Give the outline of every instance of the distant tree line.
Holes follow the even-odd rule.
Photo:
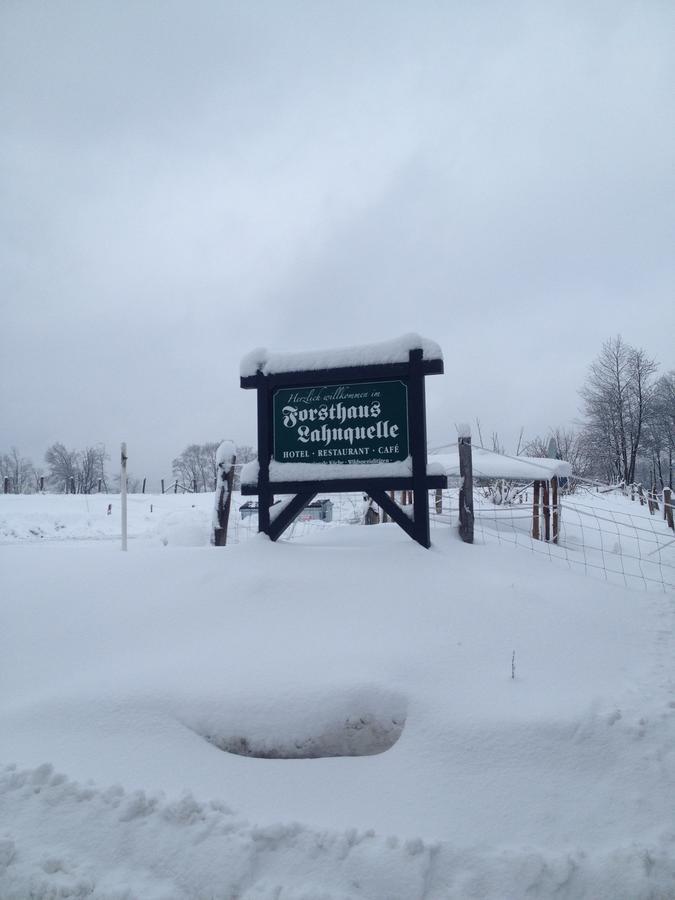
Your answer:
[[[69,449],[62,443],[56,442],[45,451],[44,466],[37,467],[15,447],[11,447],[9,452],[0,454],[0,491],[4,490],[6,483],[10,492],[26,494],[44,490],[52,492],[87,494],[98,492],[120,492],[119,473],[110,480],[106,467],[110,457],[103,444],[97,444],[80,449]],[[216,451],[220,441],[189,445],[172,461],[172,474],[183,490],[214,491],[216,483]],[[237,477],[234,484],[237,488],[240,465],[255,458],[253,447],[242,445],[237,448]],[[142,491],[144,480],[128,474],[128,490],[133,493]]]

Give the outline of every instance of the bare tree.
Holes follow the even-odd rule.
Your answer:
[[[190,445],[183,450],[180,455],[173,460],[172,465],[173,474],[186,488],[191,489],[195,483],[198,490],[208,492],[216,490],[217,472],[216,452],[220,442],[216,441]]]
[[[656,364],[644,351],[628,345],[619,336],[606,342],[596,360],[591,364],[587,381],[580,392],[585,405],[586,421],[584,440],[586,451],[609,477],[629,483],[634,481],[637,459],[646,426],[654,412],[654,401]]]
[[[36,490],[35,470],[31,460],[22,456],[17,448],[12,446],[9,453],[0,455],[0,476],[3,480],[7,476],[10,480],[12,493],[30,493]]]
[[[103,489],[107,491],[107,484],[105,466],[108,455],[103,444],[99,444],[87,447],[82,450],[69,450],[61,443],[57,442],[49,447],[45,454],[45,460],[49,469],[48,481],[53,489],[60,490],[65,487],[66,492],[74,489],[77,493],[89,494],[97,489],[99,480],[101,480]]]
[[[559,427],[551,430],[546,438],[538,436],[526,442],[523,449],[526,455],[534,457],[545,458],[550,456],[551,446],[555,447],[555,457],[570,463],[573,475],[567,480],[565,489],[569,492],[574,492],[580,479],[588,478],[592,473],[592,463],[588,456],[583,434],[570,428]]]
[[[45,453],[45,461],[49,470],[48,480],[51,487],[57,490],[64,489],[69,492],[72,484],[77,484],[79,469],[79,456],[77,450],[68,450],[62,443],[58,442],[50,446]]]
[[[89,494],[97,490],[99,480],[105,492],[107,490],[107,483],[105,469],[105,462],[109,458],[102,443],[93,446],[87,447],[78,453],[78,470],[77,487],[78,493]]]

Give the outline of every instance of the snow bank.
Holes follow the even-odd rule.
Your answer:
[[[109,542],[18,544],[0,546],[0,675],[0,761],[6,767],[0,779],[0,897],[83,896],[151,900],[206,897],[419,900],[519,897],[630,900],[675,896],[675,696],[672,683],[673,605],[668,595],[635,593],[559,569],[536,557],[501,546],[461,544],[454,529],[435,529],[432,550],[421,549],[394,525],[316,529],[298,541],[272,543],[261,535],[241,545],[162,548],[158,541],[136,541],[125,555]],[[371,737],[395,721],[400,728],[387,748],[374,746]]]
[[[601,850],[590,858],[579,848],[554,851],[509,848],[499,852],[483,847],[458,847],[420,840],[378,836],[370,829],[318,830],[290,821],[258,826],[235,814],[222,801],[198,801],[189,792],[171,801],[161,793],[127,792],[119,783],[105,788],[73,781],[46,765],[30,770],[5,769],[0,775],[0,805],[10,827],[0,841],[0,889],[4,898],[91,897],[100,900],[201,900],[207,896],[263,900],[449,900],[473,897],[518,897],[632,900],[672,896],[673,878],[672,843],[664,837],[646,843],[627,840],[622,847]]]
[[[422,349],[424,360],[443,359],[442,350],[437,343],[412,332],[392,340],[376,343],[318,351],[310,351],[287,353],[269,351],[265,348],[257,348],[243,357],[240,367],[241,377],[254,376],[259,370],[266,374],[274,374],[301,371],[310,371],[326,369],[407,362],[409,358],[409,350]]]

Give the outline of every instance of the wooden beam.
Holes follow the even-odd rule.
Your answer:
[[[270,517],[271,495],[269,484],[269,467],[271,452],[271,437],[269,431],[271,422],[270,399],[270,391],[267,377],[258,371],[256,378],[257,396],[257,433],[259,472],[256,493],[258,493],[258,531],[270,535]]]
[[[461,482],[461,486],[459,494],[459,515],[460,523],[459,528],[461,537],[464,542],[473,543],[474,537],[473,477],[472,472],[472,457],[471,436],[465,435],[458,438],[458,448]]]
[[[419,541],[413,520],[406,514],[396,502],[391,500],[384,489],[379,488],[375,488],[370,495],[375,502],[413,539]]]
[[[550,543],[551,535],[550,496],[549,481],[547,480],[542,481],[543,487],[543,512],[545,541]]]
[[[407,378],[410,372],[409,361],[400,363],[367,365],[297,372],[288,372],[263,375],[268,381],[270,388],[336,384],[350,381],[357,382],[372,379],[378,380],[400,378]],[[444,368],[442,359],[422,359],[423,375],[443,374]],[[261,373],[254,375],[240,377],[240,387],[246,389],[258,388],[258,377]]]
[[[273,519],[272,517],[267,533],[272,541],[276,541],[284,531],[313,499],[317,492],[306,491],[296,495]]]
[[[373,477],[369,478],[333,479],[305,481],[268,482],[268,487],[273,494],[293,494],[311,489],[318,493],[338,493],[361,492],[372,495],[371,487],[389,490],[397,490],[406,491],[412,489],[413,481],[411,477]],[[447,488],[447,477],[443,475],[426,475],[425,480],[425,489]],[[259,483],[241,483],[241,493],[244,497],[259,494]]]
[[[539,516],[540,495],[541,489],[541,481],[535,480],[533,484],[533,502],[532,525],[532,537],[536,540],[540,539]]]

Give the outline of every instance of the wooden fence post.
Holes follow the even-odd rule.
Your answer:
[[[558,481],[557,475],[551,479],[552,505],[552,539],[554,543],[558,543],[560,520],[559,498]]]
[[[142,485],[142,489],[141,493],[143,494],[145,493],[146,485],[146,477],[144,477],[143,480]]]
[[[178,484],[177,478],[174,483],[174,494],[177,494]]]
[[[10,479],[7,475],[4,478],[4,487],[3,485],[4,494],[9,494],[10,492]]]
[[[533,501],[532,524],[532,537],[537,540],[540,539],[539,516],[540,495],[541,489],[541,481],[535,480],[533,483]]]
[[[436,489],[435,498],[435,511],[437,515],[442,515],[442,502],[443,498],[442,493],[442,489],[438,488],[440,489]]]
[[[664,510],[664,516],[668,525],[671,529],[675,530],[673,512],[672,492],[670,488],[664,488],[663,494]]]
[[[161,479],[161,493],[164,494],[165,492],[165,483],[164,479]]]
[[[197,494],[197,479],[193,479],[193,493]]]
[[[71,493],[74,494],[76,493],[75,482],[74,476],[70,476],[70,485]]]
[[[659,511],[660,507],[659,508],[658,492],[655,483],[652,486],[652,499],[653,507],[654,511]]]
[[[226,546],[227,534],[235,470],[236,456],[233,451],[231,454],[223,453],[221,459],[218,463],[216,492],[215,515],[218,523],[213,532],[213,545],[218,546]]]
[[[543,480],[543,508],[544,530],[544,538],[546,542],[550,542],[551,537],[550,494],[549,480]]]
[[[473,543],[474,537],[474,517],[473,494],[472,459],[471,434],[464,433],[458,436],[458,448],[461,486],[459,496],[460,536],[464,542]]]

